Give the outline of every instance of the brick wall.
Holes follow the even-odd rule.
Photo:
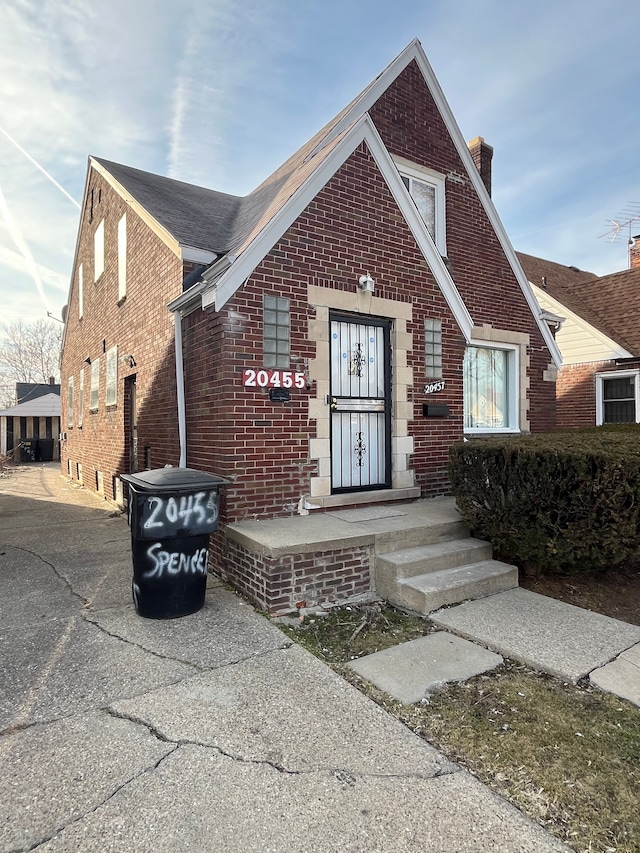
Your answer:
[[[523,294],[507,262],[502,249],[432,98],[425,88],[422,76],[416,64],[412,63],[394,82],[370,111],[381,137],[392,154],[403,157],[440,172],[446,176],[447,253],[451,264],[452,277],[476,325],[489,323],[496,327],[530,334],[530,418],[532,431],[542,431],[555,426],[555,383],[542,381],[542,373],[549,365],[550,355]]]
[[[228,540],[222,569],[217,569],[224,578],[247,593],[256,604],[273,614],[290,612],[298,607],[312,607],[330,603],[335,604],[356,598],[366,598],[373,594],[372,579],[368,547],[354,547],[332,551],[304,554],[296,554],[272,557],[250,552],[234,541]]]
[[[596,426],[596,373],[615,370],[615,363],[611,361],[605,361],[563,366],[559,373],[557,385],[557,421],[558,427],[566,429]]]
[[[61,449],[63,471],[67,471],[67,460],[82,464],[84,486],[97,490],[97,472],[103,472],[104,495],[114,499],[113,475],[129,470],[128,419],[124,380],[135,377],[138,415],[138,467],[143,468],[145,447],[154,468],[179,461],[177,433],[173,320],[166,307],[168,301],[181,293],[182,265],[178,258],[124,202],[97,171],[92,170],[89,177],[86,208],[81,213],[79,241],[62,358],[62,432],[68,436]],[[118,303],[118,222],[125,212],[127,217],[127,296]],[[106,350],[118,345],[117,404],[106,408]],[[105,228],[105,263],[103,275],[94,283],[94,232],[102,220]],[[84,361],[88,358],[100,361],[99,404],[97,411],[90,411],[91,366]],[[74,376],[74,427],[68,427],[68,376]],[[78,308],[78,268],[81,263],[83,271],[84,309],[80,320]],[[83,423],[79,428],[79,373],[84,368],[84,392]],[[131,367],[120,359],[125,355],[133,355],[137,366]]]

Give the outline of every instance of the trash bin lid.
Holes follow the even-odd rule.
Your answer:
[[[168,467],[140,472],[134,474],[121,474],[121,479],[140,490],[156,492],[168,491],[209,489],[231,484],[231,481],[220,476],[211,474],[194,469],[177,467]]]

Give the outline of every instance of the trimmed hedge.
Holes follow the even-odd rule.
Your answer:
[[[450,452],[450,480],[460,513],[475,535],[492,543],[497,557],[520,565],[528,572],[600,571],[640,556],[640,429],[634,424],[618,427],[600,427],[527,436],[480,439],[454,445]]]

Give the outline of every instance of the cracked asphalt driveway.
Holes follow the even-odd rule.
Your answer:
[[[547,851],[566,849],[513,808],[409,731],[312,656],[290,642],[275,626],[211,577],[204,609],[182,619],[159,621],[138,618],[131,602],[130,540],[126,521],[93,495],[69,484],[53,464],[20,467],[0,485],[0,650],[2,665],[0,692],[0,851],[119,851],[244,851]]]

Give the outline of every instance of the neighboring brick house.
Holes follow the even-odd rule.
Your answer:
[[[571,428],[623,422],[640,422],[640,241],[637,237],[630,249],[630,269],[605,276],[600,276],[520,253],[518,257],[541,307],[557,320],[556,340],[562,354],[563,362],[557,381],[557,423],[559,427]]]
[[[465,436],[540,431],[555,427],[555,377],[560,355],[489,196],[491,149],[478,138],[467,148],[419,43],[415,40],[342,112],[250,195],[241,198],[191,186],[95,158],[90,159],[63,345],[63,468],[109,498],[120,499],[120,473],[177,464],[216,473],[233,480],[221,505],[221,531],[212,537],[212,563],[270,608],[225,560],[224,524],[320,512],[324,509],[439,495],[448,492],[447,466],[449,445]],[[333,597],[348,597],[349,589],[337,577]]]

